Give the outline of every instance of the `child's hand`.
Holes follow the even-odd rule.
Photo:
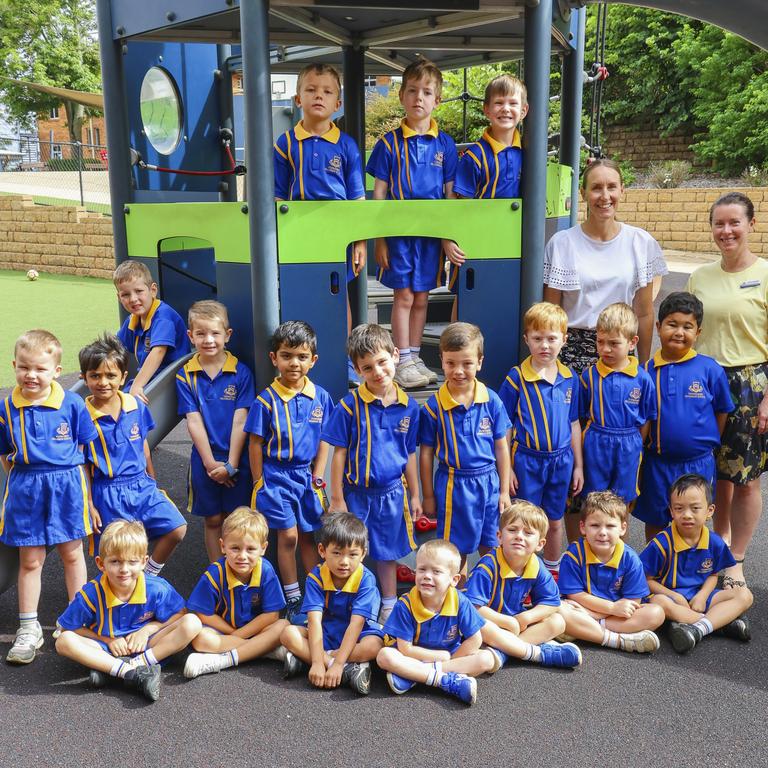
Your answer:
[[[340,685],[343,671],[343,664],[338,664],[334,659],[334,663],[325,671],[324,688],[335,688]]]
[[[420,518],[423,514],[423,509],[421,501],[417,493],[416,495],[411,496],[410,501],[412,519],[414,522]]]
[[[104,638],[111,654],[116,657],[129,655],[130,653],[127,641],[125,637],[118,637],[116,638],[108,639]]]
[[[689,605],[692,610],[699,613],[704,614],[706,613],[706,607],[707,597],[700,594],[696,594],[690,601]]]
[[[389,258],[388,247],[385,238],[378,238],[375,243],[375,249],[374,253],[377,264],[381,269],[389,269]]]
[[[143,652],[146,648],[148,640],[152,632],[151,628],[143,627],[142,628],[126,636],[125,639],[127,643],[129,653],[133,654]]]
[[[638,608],[637,603],[631,600],[625,599],[621,599],[614,602],[611,611],[611,615],[624,618],[630,618]]]
[[[234,484],[234,479],[230,477],[224,465],[224,462],[217,462],[215,466],[207,473],[210,479],[231,488]]]
[[[583,468],[574,468],[572,475],[572,482],[571,486],[573,495],[579,495],[583,488],[584,482]]]
[[[101,525],[102,523],[100,515],[98,511],[91,501],[89,504],[89,513],[93,530],[96,534],[101,532]]]
[[[466,255],[457,244],[456,242],[448,239],[441,240],[444,253],[451,263],[460,266],[466,261]]]
[[[518,491],[519,483],[514,470],[510,468],[510,475],[509,490],[510,496],[516,496]]]
[[[433,520],[436,518],[436,502],[434,496],[425,496],[422,500],[422,515],[427,517]]]
[[[499,498],[499,510],[503,511],[505,507],[508,507],[511,503],[510,495],[507,493],[501,492]]]
[[[367,242],[363,239],[362,241],[358,241],[353,244],[352,257],[352,262],[354,274],[357,276],[361,273],[365,266],[367,258]]]
[[[308,676],[311,684],[317,687],[323,687],[325,683],[326,668],[322,662],[313,662],[310,668]]]
[[[129,393],[142,401],[149,406],[149,401],[144,391],[143,386],[134,383],[131,387]]]

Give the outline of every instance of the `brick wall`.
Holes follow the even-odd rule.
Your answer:
[[[51,153],[50,144],[67,144],[71,142],[64,106],[62,104],[58,109],[58,117],[50,118],[50,112],[40,113],[37,117],[37,131],[44,159],[48,159]],[[104,118],[100,116],[85,117],[80,141],[86,144],[93,144],[106,145],[106,131]],[[69,147],[63,147],[64,157],[69,157],[71,151]],[[86,156],[90,156],[91,150],[85,149]],[[95,156],[99,156],[94,149]]]
[[[602,143],[604,151],[610,156],[629,162],[635,168],[644,170],[652,163],[667,160],[686,160],[693,163],[696,159],[689,146],[693,141],[693,136],[685,131],[680,131],[665,137],[660,137],[656,129],[635,127],[624,125],[614,125],[604,127]]]
[[[34,268],[41,272],[60,273],[106,278],[110,278],[114,269],[113,241],[111,219],[100,214],[86,212],[84,208],[75,207],[35,205],[29,196],[0,196],[0,269],[26,270]]]

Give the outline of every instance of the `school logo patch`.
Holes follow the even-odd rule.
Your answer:
[[[254,608],[258,608],[261,604],[262,600],[260,590],[255,590],[251,597],[251,606]]]
[[[706,574],[712,572],[714,563],[712,558],[705,558],[701,563],[699,568],[697,572],[701,574]]]
[[[573,388],[569,388],[565,393],[565,397],[564,400],[565,404],[570,404],[572,400],[572,396]]]
[[[71,432],[69,424],[66,422],[62,421],[55,431],[54,436],[54,440],[71,440]]]
[[[150,610],[141,615],[137,620],[138,623],[145,623],[151,620],[154,616],[154,612]]]
[[[478,427],[478,435],[483,436],[488,436],[492,435],[492,430],[491,421],[490,417],[483,417],[480,421]]]
[[[324,412],[323,406],[317,405],[312,411],[309,418],[309,423],[322,423]]]
[[[444,151],[437,151],[434,156],[432,163],[433,166],[442,168],[444,164]]]
[[[639,403],[641,396],[641,388],[635,386],[629,393],[627,398],[627,402],[631,404],[635,404]]]
[[[229,384],[224,390],[221,398],[222,400],[233,401],[237,398],[237,387],[233,384]]]
[[[131,441],[139,440],[141,437],[139,423],[134,423],[131,427],[129,437]]]
[[[444,642],[451,642],[455,641],[458,636],[458,624],[452,624],[448,629],[444,638]]]
[[[704,388],[700,381],[693,381],[689,386],[687,392],[685,396],[687,398],[704,398]]]
[[[151,346],[151,340],[149,336],[146,336],[144,340],[144,348],[148,351],[150,350]]]
[[[335,155],[329,159],[326,169],[327,172],[336,174],[340,174],[342,169],[342,159],[340,155]]]
[[[410,427],[410,420],[411,422],[410,416],[404,416],[399,422],[397,427],[397,431],[403,433],[407,433]]]
[[[619,576],[615,581],[613,585],[613,589],[618,592],[621,588],[623,583],[623,576]]]

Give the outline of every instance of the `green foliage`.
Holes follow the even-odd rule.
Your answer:
[[[675,188],[680,187],[685,180],[689,178],[692,166],[690,162],[682,160],[669,160],[658,163],[654,163],[649,166],[648,180],[651,186],[658,188]]]
[[[397,87],[393,87],[387,96],[375,95],[366,102],[365,120],[366,138],[366,148],[370,150],[384,134],[397,128],[404,115],[402,107],[399,100]]]

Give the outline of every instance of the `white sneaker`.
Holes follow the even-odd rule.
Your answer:
[[[427,387],[430,379],[419,371],[413,358],[409,359],[397,365],[394,378],[397,383],[405,389],[413,389]]]
[[[648,630],[645,630],[633,633],[620,633],[620,649],[627,652],[645,653],[654,652],[660,648],[660,642],[658,636],[652,631]]]
[[[190,653],[186,660],[183,673],[186,678],[193,679],[200,675],[220,672],[221,668],[221,658],[219,654],[215,653]]]
[[[417,369],[420,373],[428,378],[430,384],[436,384],[438,380],[438,376],[436,372],[427,367],[423,360],[419,356],[414,358],[412,358]]]
[[[287,650],[284,646],[280,645],[273,650],[269,652],[264,654],[264,658],[272,659],[281,662],[281,663],[285,661]]]
[[[42,647],[44,640],[41,625],[37,621],[33,627],[20,627],[16,632],[14,642],[6,657],[6,661],[11,664],[30,664],[35,658],[37,650]]]

